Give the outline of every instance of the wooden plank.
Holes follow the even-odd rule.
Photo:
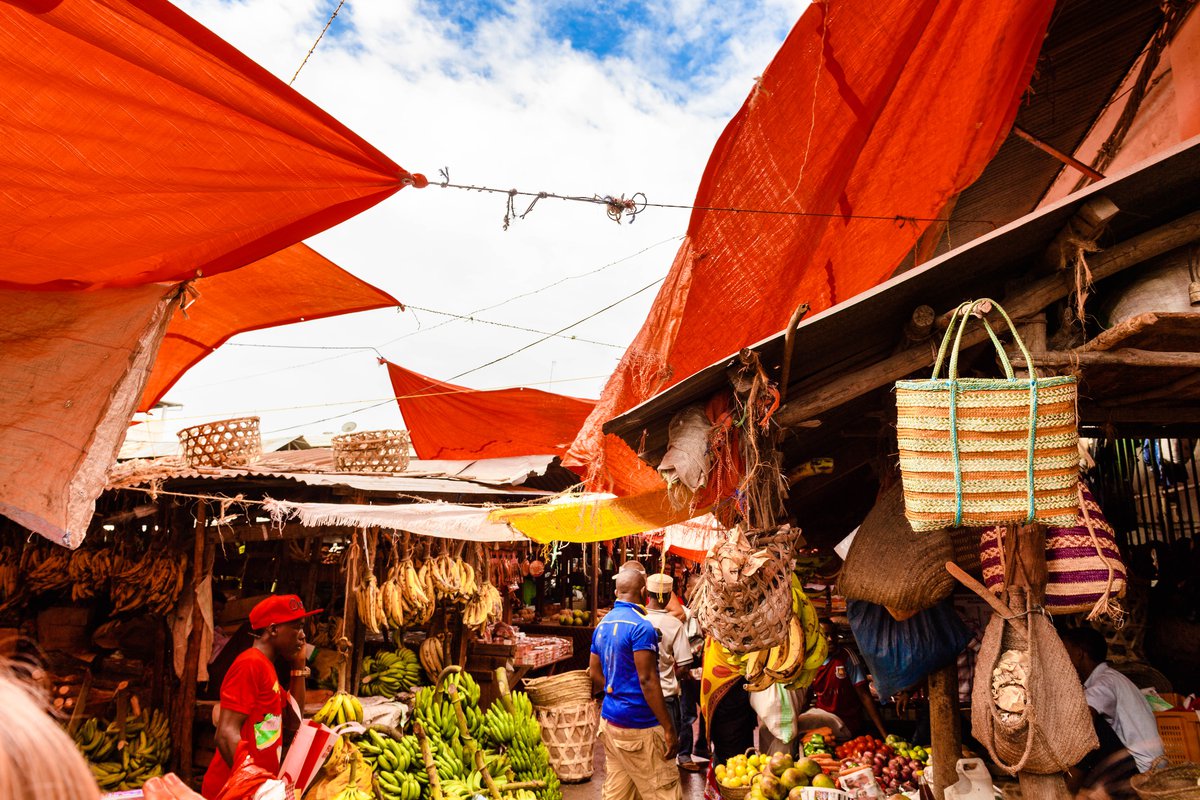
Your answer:
[[[933,794],[936,800],[944,800],[946,787],[957,783],[956,765],[962,751],[962,735],[959,703],[957,666],[953,663],[930,674],[928,678],[928,687],[932,751],[940,755],[933,760],[934,770]]]
[[[1126,348],[1109,351],[1048,351],[1035,356],[1036,367],[1066,367],[1113,366],[1183,368],[1195,369],[1200,367],[1200,352],[1160,352]],[[1019,355],[1012,358],[1012,366],[1023,368],[1028,366],[1024,357]]]
[[[190,784],[194,776],[193,753],[193,739],[195,720],[197,680],[204,622],[199,600],[199,589],[210,571],[208,563],[212,549],[208,542],[206,534],[206,502],[197,501],[192,566],[192,578],[189,585],[193,600],[191,630],[188,638],[183,671],[180,681],[179,701],[176,710],[178,736],[176,740],[177,746],[173,755],[176,769],[184,782]]]
[[[1093,168],[1086,164],[1041,140],[1018,126],[1014,126],[1012,130],[1015,135],[1068,166],[1072,167],[1094,181],[1104,180],[1105,176]]]
[[[782,406],[774,417],[781,427],[791,428],[856,398],[932,365],[935,357],[926,347],[915,347],[820,385],[803,385],[791,393],[795,399]],[[1152,258],[1200,239],[1200,210],[1093,255],[1089,262],[1095,281],[1099,281]],[[1063,274],[1055,274],[1033,282],[1019,295],[1005,299],[1004,306],[1014,319],[1031,316],[1040,312],[1052,303],[1068,296],[1074,291],[1073,279]],[[969,347],[984,341],[986,333],[977,325],[963,335],[963,347]]]

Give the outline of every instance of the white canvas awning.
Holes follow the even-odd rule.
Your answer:
[[[479,542],[525,542],[528,538],[503,523],[489,522],[488,517],[493,508],[468,506],[440,502],[379,505],[329,503],[298,503],[267,498],[264,502],[264,507],[278,523],[295,517],[306,527],[335,526],[375,527],[408,532],[434,537]]]

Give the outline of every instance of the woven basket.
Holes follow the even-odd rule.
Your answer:
[[[985,527],[996,524],[1037,522],[1057,526],[1071,526],[1076,514],[1075,489],[1079,466],[1075,378],[1070,376],[1039,378],[1031,365],[1028,378],[1017,379],[1000,340],[982,313],[991,303],[1012,330],[1011,319],[995,301],[981,300],[963,304],[955,311],[940,348],[931,379],[897,381],[896,386],[898,440],[907,518],[917,532],[954,526]],[[1002,379],[959,378],[958,360],[962,337],[970,317],[977,312],[997,352],[1006,376]],[[1014,340],[1030,365],[1034,362],[1014,329]],[[950,353],[948,378],[938,378],[948,349]]]
[[[182,446],[185,462],[192,467],[223,467],[247,465],[257,461],[262,452],[259,417],[242,417],[210,422],[181,430],[177,434]]]
[[[950,595],[955,585],[954,579],[945,569],[946,562],[953,559],[954,553],[947,531],[916,534],[904,516],[903,491],[897,483],[882,492],[855,535],[837,582],[838,591],[848,599],[863,600],[887,607],[897,619],[896,612],[906,612],[908,617],[923,609],[931,607]],[[902,566],[902,569],[880,569],[880,564]]]
[[[525,690],[534,706],[545,708],[573,705],[592,701],[592,682],[588,670],[577,670],[541,678],[526,678],[524,682]]]
[[[729,787],[716,780],[714,775],[713,780],[723,800],[743,800],[750,792],[753,787],[749,784],[745,786],[735,787]],[[758,752],[755,748],[752,747],[745,751],[745,755],[749,756]]]
[[[378,430],[339,435],[332,438],[332,443],[335,461],[335,470],[339,472],[373,472],[396,473],[406,471],[410,458],[410,436],[406,430]]]
[[[589,780],[593,776],[594,749],[599,721],[599,705],[590,699],[586,702],[545,708],[535,708],[535,714],[542,729],[542,737],[549,753],[550,764],[563,783],[577,783]]]
[[[705,559],[700,580],[691,605],[703,629],[719,643],[735,653],[744,653],[773,647],[782,643],[787,631],[787,621],[791,611],[791,551],[796,535],[785,528],[781,533],[760,538],[758,546],[752,545],[744,533],[737,531],[725,542],[713,548]]]
[[[1200,800],[1200,764],[1183,764],[1178,766],[1162,768],[1161,764],[1165,763],[1165,759],[1159,758],[1150,771],[1134,776],[1130,779],[1130,785],[1142,800]]]

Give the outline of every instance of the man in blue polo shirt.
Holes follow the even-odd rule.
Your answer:
[[[616,576],[616,601],[613,609],[597,624],[591,646],[590,669],[594,690],[603,694],[600,733],[606,756],[606,775],[601,800],[682,800],[678,769],[675,762],[678,746],[676,732],[661,689],[658,667],[658,632],[648,619],[643,606],[646,598],[646,575],[636,570],[622,569]]]

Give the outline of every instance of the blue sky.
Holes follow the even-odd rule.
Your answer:
[[[714,143],[807,4],[807,0],[658,0],[652,3],[549,0],[348,0],[294,87],[409,170],[433,176],[446,165],[457,182],[578,195],[646,193],[655,202],[690,203]],[[479,389],[523,385],[594,398],[649,312],[655,291],[650,289],[570,330],[582,340],[550,339],[484,369],[475,369],[540,338],[536,333],[461,321],[424,312],[375,311],[242,335],[193,368],[166,397],[182,405],[164,425],[166,434],[200,421],[258,412],[265,432],[302,433],[320,438],[351,422],[361,429],[403,425],[394,404],[376,405],[392,391],[371,347],[397,363],[441,380],[471,370],[459,383]],[[615,225],[596,207],[546,201],[507,231],[502,231],[503,198],[434,188],[406,191],[307,242],[342,267],[408,304],[463,315],[526,294],[477,316],[535,330],[554,330],[580,320],[666,274],[688,222],[687,211],[652,210],[632,224]],[[336,4],[333,0],[177,0],[183,9],[285,81],[291,77]],[[325,347],[362,348],[330,352]]]

